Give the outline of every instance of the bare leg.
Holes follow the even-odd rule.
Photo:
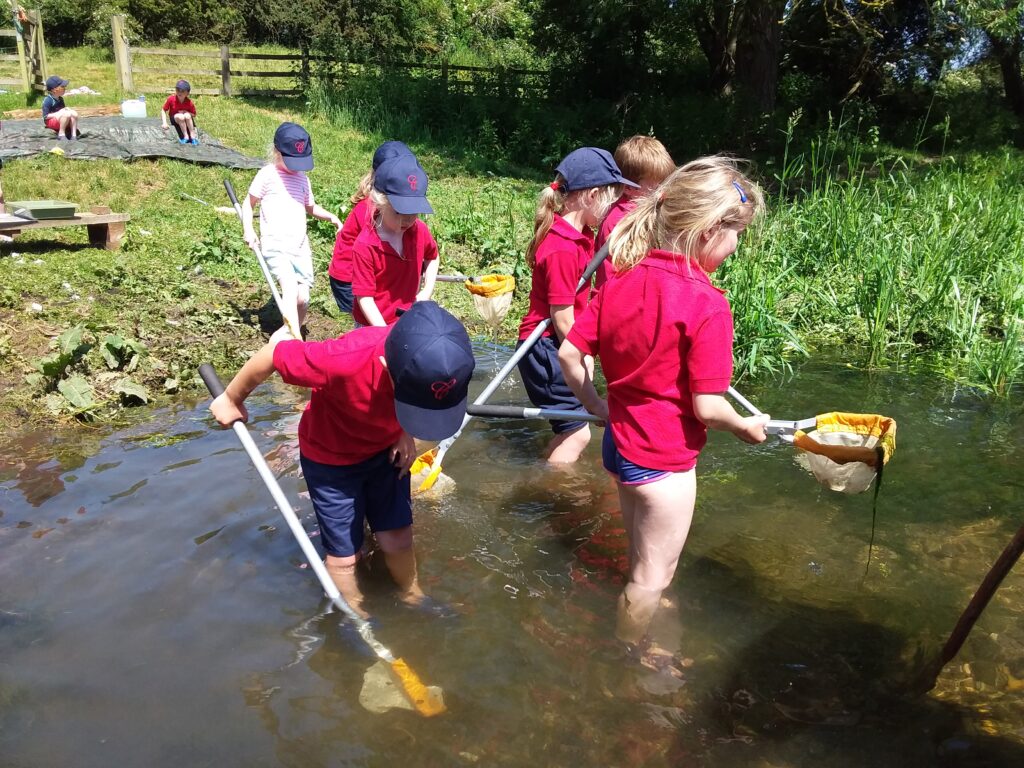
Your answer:
[[[356,565],[359,559],[357,555],[342,557],[328,555],[325,559],[325,564],[332,580],[337,587],[348,604],[363,618],[368,618],[368,614],[363,609],[363,595],[358,585],[356,577]]]
[[[301,326],[297,305],[298,299],[298,285],[290,265],[277,276],[280,285],[281,303],[280,311],[285,314],[286,325],[291,323],[297,333]]]
[[[377,541],[385,556],[385,562],[393,578],[401,591],[400,598],[403,602],[414,605],[420,603],[425,596],[418,583],[417,567],[411,525],[399,529],[374,533]]]
[[[300,325],[305,321],[307,315],[309,302],[310,290],[310,286],[300,282],[297,286],[297,292],[296,303],[298,318]]]
[[[71,111],[70,116],[70,133],[69,138],[76,139],[78,135],[77,123],[78,119],[78,113],[74,111]]]
[[[629,530],[631,570],[629,580],[619,600],[616,636],[627,643],[638,643],[642,640],[659,605],[662,592],[671,582],[691,524],[696,492],[695,471],[682,473],[674,473],[661,480],[638,486],[620,485],[620,496],[633,496],[632,526]]]
[[[548,447],[547,458],[548,463],[572,463],[576,462],[589,443],[591,435],[589,425],[585,424],[581,429],[556,435]]]
[[[196,129],[191,115],[186,113],[185,118],[185,122],[187,129],[186,135],[191,139],[196,139],[198,138]]]
[[[68,138],[68,126],[71,119],[70,115],[66,110],[62,110],[59,115],[58,119],[59,123],[59,128],[57,134],[57,138]]]

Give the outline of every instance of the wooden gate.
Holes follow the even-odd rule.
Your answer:
[[[45,45],[40,12],[36,10],[24,10],[19,7],[15,17],[12,29],[0,29],[0,63],[17,62],[17,78],[10,77],[7,68],[0,74],[0,86],[20,86],[25,92],[36,91],[45,92],[45,81],[48,75]]]

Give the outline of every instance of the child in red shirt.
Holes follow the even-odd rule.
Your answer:
[[[219,424],[226,427],[248,415],[243,404],[250,392],[276,370],[286,383],[313,388],[299,427],[300,461],[320,529],[327,570],[348,603],[364,616],[363,597],[354,574],[364,540],[364,521],[369,524],[405,603],[421,606],[427,599],[419,587],[413,543],[409,469],[417,454],[414,439],[442,440],[457,432],[465,415],[469,383],[475,364],[469,339],[462,323],[433,302],[418,302],[392,327],[366,327],[324,342],[291,341],[286,327],[279,330],[244,366],[210,407]]]
[[[637,199],[650,193],[675,169],[675,163],[663,144],[652,136],[636,135],[620,143],[614,154],[614,159],[623,175],[638,182],[639,188],[625,187],[619,199],[611,206],[600,225],[595,241],[595,248],[600,249],[607,241],[612,231],[625,215],[635,208]],[[606,259],[598,268],[594,280],[594,291],[599,290],[613,272],[611,259]]]
[[[726,296],[711,284],[709,277],[736,248],[738,237],[764,206],[760,190],[740,173],[734,160],[713,156],[690,162],[672,173],[654,193],[641,199],[612,235],[610,249],[616,272],[579,318],[560,349],[559,357],[566,380],[589,411],[606,419],[603,452],[604,466],[616,478],[624,524],[630,541],[628,582],[619,600],[616,636],[640,651],[650,663],[667,652],[642,642],[665,589],[671,583],[691,522],[696,493],[695,464],[706,439],[707,427],[728,431],[750,444],[764,441],[767,416],[740,417],[724,397],[732,374],[732,317]],[[599,356],[607,383],[607,401],[599,396],[592,381],[593,357]]]
[[[638,186],[623,176],[609,152],[599,148],[583,147],[567,155],[556,169],[556,179],[540,194],[535,216],[535,233],[527,251],[527,260],[533,273],[528,311],[520,323],[519,341],[526,340],[540,323],[550,317],[551,325],[517,365],[530,400],[536,407],[584,411],[583,406],[567,386],[557,360],[557,347],[572,327],[577,313],[586,306],[589,290],[586,286],[577,291],[578,283],[594,253],[593,230],[624,186]],[[590,432],[587,422],[554,421],[550,424],[555,436],[548,448],[547,461],[554,463],[571,463],[576,461],[589,442]]]
[[[374,175],[382,163],[391,158],[404,155],[416,157],[402,141],[389,141],[379,146],[373,156],[371,170],[362,178],[356,191],[349,200],[354,205],[337,236],[328,273],[333,296],[342,312],[352,314],[354,302],[352,288],[352,252],[355,241],[361,232],[372,224],[373,208],[369,198],[373,185]]]
[[[352,275],[352,289],[355,302],[353,316],[357,326],[366,325],[384,326],[394,323],[398,316],[398,310],[405,310],[415,302],[429,300],[432,294],[439,266],[437,246],[426,224],[419,218],[419,214],[434,213],[426,197],[428,178],[412,154],[394,157],[382,163],[375,173],[369,200],[373,208],[372,225],[363,229],[353,244]]]
[[[190,144],[194,146],[199,145],[198,134],[195,123],[196,111],[194,103],[190,98],[190,84],[184,79],[177,81],[174,94],[170,95],[164,102],[161,113],[163,130],[168,130],[170,126],[169,119],[173,121],[177,129],[180,144]]]

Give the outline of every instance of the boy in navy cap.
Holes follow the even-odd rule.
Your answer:
[[[56,132],[58,140],[75,140],[78,136],[77,126],[78,112],[66,107],[63,97],[69,81],[56,75],[48,77],[45,83],[47,94],[42,103],[42,115],[44,126]]]
[[[198,134],[195,124],[196,110],[194,102],[190,98],[190,85],[187,80],[182,79],[176,82],[175,93],[167,98],[162,108],[162,128],[167,131],[170,127],[169,120],[173,120],[179,136],[179,144],[199,145]]]
[[[311,247],[306,233],[306,215],[330,222],[340,231],[342,223],[336,215],[316,204],[306,172],[313,168],[312,142],[308,133],[300,125],[285,121],[276,130],[268,164],[257,173],[242,204],[242,221],[246,243],[254,249],[260,248],[270,271],[279,282],[282,302],[281,310],[293,327],[300,328],[305,317],[314,276]],[[260,235],[256,234],[253,225],[253,208],[260,205]]]
[[[372,226],[365,227],[353,243],[352,272],[352,290],[355,300],[353,315],[357,325],[389,325],[395,322],[399,311],[416,302],[430,299],[439,269],[438,249],[428,227],[418,216],[434,212],[426,197],[428,180],[426,174],[413,155],[405,154],[396,156],[382,163],[375,173],[369,199],[373,207]]]
[[[299,427],[300,460],[321,533],[327,569],[347,602],[365,615],[355,571],[364,543],[364,520],[370,526],[405,603],[418,606],[427,599],[419,587],[413,541],[409,469],[416,456],[415,438],[436,441],[449,437],[459,429],[466,411],[469,383],[475,364],[468,335],[460,322],[433,301],[415,303],[392,327],[364,327],[323,343],[289,340],[287,329],[281,329],[244,366],[210,407],[222,427],[248,417],[243,403],[252,390],[276,370],[286,383],[313,388]]]

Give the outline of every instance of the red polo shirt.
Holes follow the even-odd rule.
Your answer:
[[[372,225],[373,207],[369,198],[363,198],[353,207],[345,221],[341,230],[337,235],[328,272],[329,276],[341,282],[352,283],[352,249],[356,239],[363,229]]]
[[[171,94],[165,101],[162,110],[172,115],[183,112],[186,112],[196,116],[196,109],[192,100],[188,97],[183,101],[179,101],[176,94]]]
[[[587,305],[589,291],[587,285],[577,291],[577,285],[594,253],[594,243],[590,233],[581,233],[559,215],[555,213],[552,227],[537,249],[528,309],[520,324],[519,339],[526,339],[543,319],[551,318],[551,305],[573,305],[576,318]],[[550,326],[543,336],[553,336]]]
[[[636,208],[636,199],[624,194],[617,200],[609,210],[601,224],[595,242],[595,248],[600,249],[608,240],[612,232],[625,215]],[[604,260],[595,273],[594,286],[594,293],[614,274],[614,268],[610,257]]]
[[[726,392],[731,380],[733,327],[730,307],[722,291],[714,287],[699,266],[682,255],[653,249],[636,267],[613,276],[577,320],[567,339],[584,353],[599,357],[607,383],[610,429],[623,457],[646,468],[683,472],[693,467],[706,440],[707,427],[693,415],[692,394]]]
[[[363,228],[353,245],[352,284],[353,295],[356,300],[353,310],[354,320],[367,325],[367,319],[358,305],[358,297],[372,296],[386,323],[390,326],[397,318],[396,309],[407,309],[414,301],[418,291],[425,262],[438,258],[438,248],[426,224],[420,219],[403,234],[403,256],[399,256],[390,244],[382,241],[372,223]]]
[[[286,383],[311,388],[313,393],[299,423],[299,446],[303,455],[317,462],[332,465],[352,465],[368,459],[393,445],[398,439],[402,431],[395,414],[393,384],[379,358],[383,355],[388,328],[368,327],[354,330],[338,338],[319,342],[282,341],[275,348],[273,358],[275,368]]]

